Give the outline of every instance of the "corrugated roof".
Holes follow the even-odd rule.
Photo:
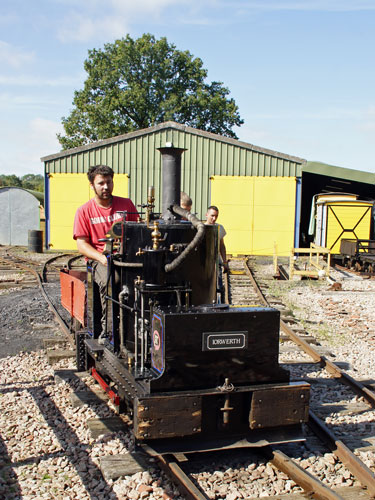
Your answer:
[[[44,205],[44,193],[39,191],[31,190],[16,186],[2,186],[4,187],[0,187],[0,192],[4,190],[20,190],[25,191],[29,193],[35,197],[38,201]]]
[[[302,167],[302,173],[309,173],[331,177],[362,183],[371,184],[375,184],[375,175],[374,173],[351,169],[344,168],[327,164],[320,162],[315,162],[307,161]]]
[[[244,148],[245,149],[265,154],[277,158],[283,159],[302,164],[306,163],[306,160],[295,156],[289,155],[261,147],[248,143],[209,132],[204,131],[176,123],[172,121],[168,121],[149,128],[139,130],[125,134],[92,143],[82,146],[62,151],[58,153],[46,156],[41,158],[43,162],[57,159],[109,145],[129,140],[141,136],[168,129],[173,129],[203,137]]]

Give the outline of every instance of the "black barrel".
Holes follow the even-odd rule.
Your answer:
[[[43,253],[43,231],[39,230],[29,230],[28,233],[28,251],[33,252],[39,253]]]

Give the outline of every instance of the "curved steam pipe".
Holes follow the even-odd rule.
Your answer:
[[[188,211],[177,205],[174,205],[169,209],[176,214],[186,219],[191,222],[194,227],[197,231],[196,235],[193,239],[183,251],[180,255],[175,258],[171,263],[165,265],[164,272],[170,272],[176,269],[186,258],[201,242],[204,236],[205,232],[205,224],[199,220],[196,216],[192,214]]]

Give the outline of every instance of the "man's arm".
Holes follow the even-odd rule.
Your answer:
[[[226,271],[228,269],[226,253],[226,246],[225,248],[224,238],[221,238],[220,241],[220,245],[219,249],[221,257],[223,262],[223,266]]]
[[[98,251],[89,243],[89,239],[85,237],[77,237],[77,248],[80,253],[89,259],[91,259],[99,262],[103,265],[106,266],[107,264],[107,260],[106,256]]]

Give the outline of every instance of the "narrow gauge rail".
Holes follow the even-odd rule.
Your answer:
[[[235,305],[266,305],[283,309],[283,303],[276,299],[267,300],[261,289],[267,287],[266,283],[260,279],[262,283],[261,288],[258,283],[254,272],[251,268],[251,258],[244,259],[230,259],[229,264],[229,273],[224,275],[226,302]],[[311,497],[325,499],[339,499],[344,497],[307,472],[284,453],[270,445],[255,449],[255,452],[266,458],[275,468],[286,474]],[[343,442],[337,439],[327,427],[311,410],[309,426],[312,430],[366,488],[366,493],[361,491],[361,496],[371,498],[375,496],[375,477],[369,468],[355,456]],[[174,481],[188,498],[201,500],[210,498],[197,487],[185,470],[194,461],[192,457],[182,454],[159,455],[150,447],[144,446],[144,451],[158,459],[160,465]],[[285,322],[281,319],[281,329],[283,333],[312,357],[314,361],[325,367],[334,378],[341,378],[358,392],[363,390],[360,395],[366,394],[370,404],[372,405],[372,395],[370,391],[347,375],[339,368],[319,354],[309,343],[294,332]],[[242,458],[246,458],[246,450],[242,450]],[[353,488],[353,494],[358,494],[358,489]]]
[[[49,294],[47,284],[55,282],[58,282],[60,267],[66,267],[70,270],[74,262],[82,257],[76,254],[57,254],[50,256],[44,261],[38,261],[31,258],[22,257],[8,248],[0,258],[0,266],[9,271],[25,271],[31,275],[33,279],[33,283],[39,286],[42,295],[47,302],[50,309],[53,313],[63,333],[71,345],[74,345],[75,339],[71,332],[71,328],[63,318]]]
[[[230,265],[230,273],[225,275],[227,298],[233,305],[237,303],[257,305],[264,304],[282,308],[282,302],[275,300],[268,301],[257,285],[254,275],[250,269],[250,260],[231,260]],[[313,497],[333,499],[342,498],[341,496],[307,473],[283,453],[268,446],[262,448],[262,452],[275,467],[285,473]],[[375,483],[374,476],[360,460],[352,454],[342,441],[338,440],[311,411],[309,424],[320,436],[337,456],[366,487],[368,492],[373,496],[375,495]],[[188,498],[204,499],[208,498],[195,484],[183,470],[186,457],[177,455],[157,455],[160,465],[171,475]],[[314,361],[326,367],[335,378],[342,379],[352,385],[352,379],[341,370],[316,352],[311,346],[292,331],[282,320],[280,328],[312,357]],[[18,268],[29,270],[33,273],[44,294],[43,280],[37,270],[32,268],[33,263],[29,266],[25,265],[26,258],[19,262],[15,257],[1,260]],[[373,393],[354,381],[354,388],[364,390],[364,396],[373,405]],[[47,260],[43,268],[58,260],[67,256],[57,255]],[[146,447],[145,451],[154,456],[153,450]],[[42,275],[53,277],[53,274],[42,271]],[[253,286],[249,292],[249,279],[253,282]],[[57,317],[60,314],[56,311]]]
[[[230,304],[253,305],[264,305],[276,307],[282,310],[282,303],[276,299],[268,300],[260,289],[250,268],[251,259],[231,259],[230,264],[230,272],[224,276],[226,285],[226,299]],[[303,469],[284,453],[269,446],[264,446],[256,450],[262,455],[277,469],[285,473],[306,492],[316,498],[337,499],[342,497]],[[348,449],[343,442],[337,439],[311,410],[309,425],[363,485],[367,487],[367,491],[371,496],[375,496],[375,478],[371,471]],[[194,462],[193,456],[178,453],[166,455],[162,455],[155,451],[148,445],[144,445],[143,450],[151,456],[155,457],[160,465],[172,478],[187,498],[204,499],[210,498],[199,489],[192,479],[184,470],[188,464]],[[352,379],[345,374],[342,370],[319,354],[311,345],[293,331],[282,319],[281,326],[282,332],[304,349],[316,362],[325,367],[336,378],[342,378],[352,384]],[[372,400],[371,392],[354,381],[355,390],[361,389]],[[261,285],[266,288],[266,282]],[[246,457],[246,450],[242,452]]]
[[[347,273],[363,277],[364,279],[367,278],[373,279],[375,276],[375,270],[374,266],[371,270],[362,270],[362,268],[359,264],[359,266],[352,267],[344,266],[336,261],[331,266],[333,269],[344,273],[346,272]]]
[[[362,462],[358,458],[341,440],[337,439],[324,423],[310,410],[309,426],[337,457],[366,488],[372,498],[375,494],[375,477],[371,470]],[[267,300],[264,290],[267,286],[265,282],[256,278],[256,273],[251,267],[251,260],[247,258],[240,262],[236,261],[226,281],[228,292],[228,297],[243,300],[243,297],[249,297],[257,304],[259,300],[262,305],[271,305],[282,309],[282,302],[275,300]],[[318,364],[323,368],[336,380],[348,386],[358,395],[364,398],[371,408],[375,408],[375,393],[362,384],[351,377],[335,364],[322,355],[309,343],[292,329],[281,316],[280,327],[281,331],[301,349],[312,358],[313,362]],[[247,286],[244,278],[245,274],[249,281]],[[240,288],[241,293],[237,292]]]

